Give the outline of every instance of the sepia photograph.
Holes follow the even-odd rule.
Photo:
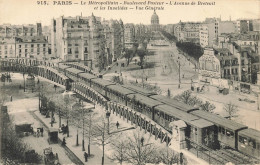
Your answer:
[[[255,0],[0,0],[0,164],[7,165],[34,164],[57,165],[208,165],[253,165],[260,164],[260,9],[260,0]]]

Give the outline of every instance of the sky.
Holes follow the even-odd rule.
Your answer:
[[[95,10],[94,7],[99,7],[99,5],[80,5],[82,1],[87,3],[91,0],[73,0],[72,5],[53,5],[54,0],[47,0],[48,5],[40,5],[37,3],[45,1],[31,0],[0,0],[0,24],[8,23],[17,25],[22,24],[35,24],[36,22],[40,22],[44,25],[50,25],[51,19],[53,18],[57,18],[63,15],[66,16],[75,16],[79,15],[88,16],[92,13],[97,16],[107,19],[122,19],[124,23],[132,23],[139,24],[137,23],[150,24],[150,20],[154,10],[136,10],[136,5],[120,5],[125,1],[134,2],[146,1],[147,4],[148,0],[112,0],[109,2],[119,2],[119,5],[113,5],[118,6],[132,7],[135,9],[121,10],[107,10],[108,5],[102,5],[106,7],[106,10]],[[200,0],[200,2],[212,2],[216,5],[197,5],[198,0],[150,0],[152,2],[160,2],[169,3],[166,5],[142,5],[142,7],[148,6],[153,7],[158,7],[163,6],[165,10],[157,10],[156,12],[160,20],[160,24],[172,24],[177,23],[181,20],[182,22],[191,21],[196,22],[205,20],[206,17],[221,17],[222,20],[229,20],[230,16],[232,20],[243,18],[254,19],[260,18],[260,0]],[[170,1],[171,3],[178,2],[195,2],[196,5],[169,5]],[[105,2],[108,0],[92,0],[98,2]],[[80,4],[73,4],[78,3]]]

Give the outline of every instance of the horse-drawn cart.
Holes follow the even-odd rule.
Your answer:
[[[44,151],[44,161],[46,165],[60,165],[58,156],[57,152],[55,155],[52,151],[52,149],[50,146],[49,148],[45,148]]]

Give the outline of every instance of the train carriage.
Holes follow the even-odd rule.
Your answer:
[[[115,83],[111,82],[110,81],[99,78],[95,79],[92,79],[91,82],[91,88],[92,88],[104,96],[107,96],[106,91],[106,87],[109,85],[115,85]]]
[[[57,67],[58,71],[63,72],[64,72],[64,73],[66,77],[66,69],[71,68],[70,66],[65,65],[61,63],[58,63],[58,69]]]
[[[151,98],[164,103],[171,106],[181,110],[183,111],[190,112],[194,110],[198,110],[198,109],[196,106],[195,108],[191,106],[185,104],[172,99],[165,97],[167,96],[157,95],[150,95],[152,96],[148,96]]]
[[[107,94],[106,96],[112,100],[122,104],[125,105],[127,104],[127,95],[132,94],[136,93],[135,92],[118,85],[110,85],[108,86],[107,87]]]
[[[79,73],[85,73],[83,71],[73,68],[68,68],[66,69],[65,70],[65,75],[69,77],[70,78],[75,81],[79,81],[80,80],[79,77]]]
[[[159,105],[154,108],[154,120],[169,131],[173,131],[170,125],[171,122],[175,121],[180,120],[184,121],[187,125],[187,127],[185,131],[185,137],[187,137],[198,144],[202,144],[207,146],[211,146],[212,142],[216,142],[213,138],[214,131],[214,124],[198,117],[185,112],[171,106],[167,105]]]
[[[123,87],[136,92],[137,93],[141,94],[142,95],[147,96],[156,95],[156,93],[154,92],[152,92],[143,88],[132,85],[126,84],[128,85],[122,85]]]
[[[244,153],[248,155],[250,155],[256,158],[260,158],[260,131],[259,131],[249,128],[250,129],[245,129],[238,132],[238,149],[239,151]]]
[[[130,107],[135,110],[146,115],[152,119],[153,119],[153,114],[154,108],[155,106],[163,104],[163,103],[160,102],[150,98],[137,93],[138,94],[131,94],[127,95],[127,102],[126,106]]]
[[[238,131],[242,130],[247,128],[247,126],[237,123],[231,120],[229,120],[215,114],[200,110],[197,110],[190,113],[204,119],[212,122],[216,125],[217,129],[217,131],[215,135],[216,136],[218,137],[218,140],[222,146],[229,146],[235,149],[237,149]]]
[[[77,74],[79,75],[79,80],[84,83],[86,83],[90,88],[91,86],[91,81],[92,79],[96,79],[97,77],[88,73],[81,73]]]

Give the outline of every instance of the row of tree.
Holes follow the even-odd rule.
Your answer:
[[[195,107],[200,107],[200,109],[209,112],[213,112],[215,108],[216,108],[214,104],[213,104],[208,101],[204,102],[196,96],[192,94],[191,90],[187,90],[180,94],[175,96],[176,97],[172,98],[178,101],[182,102],[188,105]],[[231,102],[224,104],[223,109],[228,114],[228,118],[230,119],[236,116],[237,110],[238,112],[238,107]]]
[[[186,53],[190,56],[197,60],[202,56],[204,51],[203,52],[203,48],[199,45],[189,42],[176,42],[176,46],[185,53]]]

